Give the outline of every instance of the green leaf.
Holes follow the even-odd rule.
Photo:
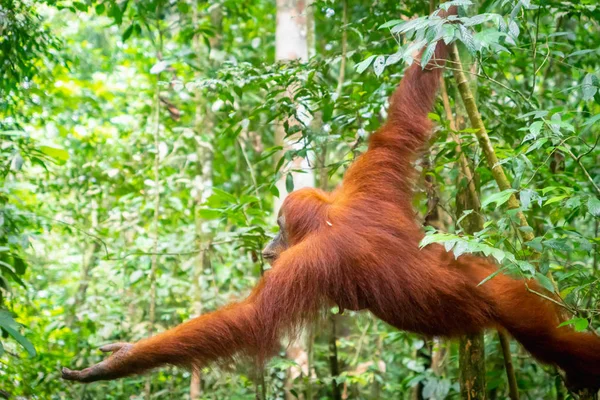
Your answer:
[[[11,316],[9,312],[5,311],[0,311],[0,327],[5,331],[12,337],[20,344],[21,344],[31,357],[35,357],[36,353],[35,349],[31,342],[22,335],[17,331],[18,325]]]
[[[574,329],[578,332],[582,332],[586,330],[587,329],[589,325],[589,321],[587,319],[583,318],[574,318],[567,321],[565,321],[558,325],[558,327],[561,327],[569,325],[573,325]]]
[[[482,203],[482,207],[486,207],[488,205],[492,203],[496,203],[496,208],[506,203],[510,198],[516,191],[515,189],[508,189],[501,192],[497,193],[496,193],[486,198]]]
[[[583,50],[578,50],[573,52],[566,56],[566,58],[587,54],[596,51],[592,49],[581,49]]]
[[[533,135],[534,139],[539,135],[543,126],[543,121],[536,121],[530,125],[529,130],[532,135]]]
[[[462,25],[458,25],[459,27],[459,31],[461,35],[461,39],[462,41],[470,52],[472,53],[476,52],[477,48],[474,38],[470,31],[461,24]]]
[[[593,74],[587,73],[583,80],[582,86],[583,100],[587,101],[588,100],[592,99],[596,93],[598,89],[594,84],[593,79],[594,78]]]
[[[129,284],[133,284],[140,280],[144,273],[142,270],[136,270],[130,275]]]
[[[508,26],[509,32],[514,39],[518,38],[520,31],[519,27],[515,20],[511,20]]]
[[[376,75],[378,77],[382,74],[385,68],[385,57],[381,55],[377,57],[373,63],[373,68]]]
[[[10,278],[23,287],[26,287],[25,283],[22,280],[13,270],[11,265],[3,261],[0,261],[0,268],[4,273],[6,275],[10,276]]]
[[[437,47],[437,42],[433,42],[428,45],[428,46],[423,53],[421,57],[421,68],[425,68],[431,59],[435,51],[436,45]]]
[[[568,195],[563,195],[559,196],[556,196],[551,198],[544,203],[544,206],[558,202],[560,202],[566,198],[571,197]]]
[[[356,69],[357,73],[361,74],[363,72],[367,69],[376,57],[376,55],[371,55],[373,56],[370,56],[366,59],[356,65]]]
[[[435,113],[431,112],[429,113],[428,114],[428,118],[433,121],[439,122],[441,120],[439,115]]]
[[[577,196],[575,197],[570,197],[565,203],[565,207],[569,208],[567,209],[572,209],[579,208],[581,204],[581,197]]]
[[[122,40],[123,42],[127,41],[132,34],[133,32],[134,25],[132,23],[125,31],[122,36]]]
[[[109,9],[108,14],[108,16],[114,19],[116,24],[119,25],[122,23],[123,12],[119,6],[116,2],[112,2],[112,4]]]
[[[583,124],[583,126],[587,126],[595,123],[599,121],[600,121],[600,114],[596,114],[596,115],[586,120]]]
[[[473,4],[471,0],[454,0],[446,2],[445,2],[439,5],[440,9],[442,9],[446,11],[452,6],[468,6]]]
[[[537,274],[536,272],[536,278],[539,283],[547,290],[552,293],[554,293],[554,286],[551,280],[546,276],[538,272]]]
[[[518,116],[518,119],[524,119],[528,117],[532,116],[537,119],[538,118],[542,118],[549,114],[550,113],[546,110],[535,110],[537,111],[532,111]]]
[[[63,149],[56,148],[47,146],[39,146],[39,151],[56,161],[57,163],[62,164],[65,162],[69,159],[69,155],[67,151]]]
[[[478,25],[483,23],[489,20],[494,18],[494,14],[480,14],[469,18],[466,18],[462,19],[462,21],[463,25],[468,27]]]
[[[561,298],[565,299],[570,293],[574,290],[578,288],[577,286],[569,286],[571,287],[567,287],[561,291],[560,290],[560,294]]]
[[[286,176],[286,189],[288,193],[289,193],[293,192],[294,188],[294,184],[293,175],[290,173],[289,172]]]
[[[87,12],[88,6],[87,4],[80,2],[73,2],[73,6],[78,10],[83,12]]]
[[[534,191],[530,189],[525,189],[520,191],[519,197],[521,202],[521,206],[526,210],[529,209],[533,199],[539,200],[538,201],[538,205],[540,200],[541,202],[541,197]]]
[[[491,274],[485,278],[480,282],[479,282],[477,286],[481,286],[485,284],[487,282],[492,279],[499,274],[506,268],[503,267],[498,269]]]
[[[211,200],[216,201],[222,203],[235,203],[237,202],[237,198],[235,196],[228,192],[217,188],[213,188],[213,193],[210,197]]]
[[[15,271],[18,275],[22,275],[24,274],[26,269],[26,265],[24,261],[21,257],[15,256],[13,256],[13,263]]]
[[[600,217],[600,201],[597,197],[591,196],[590,196],[587,203],[588,210],[591,215],[595,217]]]
[[[439,243],[444,242],[450,240],[454,240],[458,238],[458,236],[450,234],[444,233],[435,233],[431,234],[427,234],[421,241],[419,245],[422,248],[432,243]]]
[[[542,195],[545,195],[550,192],[558,189],[562,189],[562,187],[550,186],[548,186],[542,189]]]
[[[542,147],[548,140],[548,138],[541,138],[538,140],[534,141],[534,143],[529,147],[525,153],[526,154],[527,154],[536,150]]]
[[[393,19],[395,20],[391,20],[383,24],[379,27],[379,29],[383,29],[388,28],[395,26],[404,22],[403,20],[397,19]]]
[[[543,251],[542,242],[543,238],[541,237],[537,237],[532,240],[525,243],[527,246],[532,248],[538,252],[542,252]]]
[[[396,26],[390,31],[395,34],[397,33],[400,34],[406,33],[413,30],[418,30],[427,26],[429,22],[424,18],[417,18],[412,20]]]
[[[536,272],[535,268],[532,264],[528,262],[523,260],[520,260],[516,262],[522,272],[529,274],[532,276],[534,276]]]
[[[204,208],[198,211],[198,215],[201,219],[208,220],[212,220],[217,219],[223,216],[223,212],[220,210]]]
[[[454,40],[456,33],[456,28],[451,24],[444,24],[442,30],[443,28],[443,40],[445,44],[449,44]]]
[[[571,246],[568,245],[568,243],[567,239],[551,239],[543,241],[543,245],[546,247],[556,250],[563,251],[568,251],[572,250]]]

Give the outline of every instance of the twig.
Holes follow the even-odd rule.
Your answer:
[[[248,167],[253,184],[255,195],[259,201],[258,200],[259,207],[261,211],[263,210],[261,198],[258,189],[258,185],[253,166],[251,164],[245,149],[245,146],[240,137],[238,135],[238,143],[240,147],[243,157]]]
[[[514,365],[512,361],[512,355],[510,349],[510,342],[508,337],[506,333],[499,331],[498,330],[498,334],[502,350],[504,357],[505,369],[507,374],[507,378],[509,382],[509,396],[511,400],[519,400],[518,386],[516,381],[516,377],[514,369]]]
[[[596,136],[596,139],[593,146],[591,146],[589,150],[584,153],[579,155],[577,158],[577,160],[579,160],[584,157],[591,153],[596,147],[597,146],[600,139],[600,134]]]
[[[362,332],[358,342],[356,350],[355,355],[350,365],[355,366],[362,350],[363,343],[366,336],[366,333],[371,324],[371,320],[369,320],[365,326]]]
[[[536,27],[535,34],[533,42],[533,71],[534,69],[533,80],[532,85],[529,97],[530,98],[533,94],[535,90],[536,78],[536,72],[534,72],[538,69],[536,68],[537,46],[539,31],[539,23],[541,11],[543,7],[538,7],[536,22]]]
[[[574,160],[579,166],[582,170],[587,178],[590,182],[598,194],[600,194],[600,188],[593,179],[590,175],[586,168],[583,165],[580,159],[574,155],[570,149],[566,147],[565,148],[567,152]]]
[[[567,305],[556,300],[535,290],[530,288],[527,283],[525,283],[526,289],[530,292],[539,296],[567,310],[571,313],[573,314],[577,314],[577,311],[572,309],[572,308]]]

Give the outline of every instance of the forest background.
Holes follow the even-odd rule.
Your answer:
[[[415,208],[428,231],[425,243],[440,242],[457,254],[475,252],[495,258],[505,271],[537,279],[548,289],[560,294],[573,318],[566,322],[578,330],[599,329],[600,111],[600,7],[596,1],[512,0],[450,1],[463,7],[458,25],[425,18],[438,5],[425,1],[177,0],[0,1],[0,353],[0,397],[33,399],[222,398],[389,399],[491,398],[570,399],[558,371],[534,362],[516,343],[495,332],[453,341],[422,337],[393,329],[368,314],[332,309],[324,321],[310,329],[259,372],[244,364],[231,369],[204,369],[198,373],[172,368],[112,382],[78,385],[60,379],[60,366],[84,367],[103,358],[96,348],[111,341],[137,340],[244,296],[267,268],[259,252],[275,229],[274,213],[286,193],[305,184],[330,189],[339,183],[347,165],[366,148],[366,138],[385,120],[387,100],[416,50],[423,49],[425,63],[438,39],[456,43],[462,63],[449,66],[438,105],[430,116],[436,126],[431,148],[418,161]]]

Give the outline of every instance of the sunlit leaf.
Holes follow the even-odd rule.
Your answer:
[[[53,159],[57,162],[59,163],[63,163],[67,161],[69,159],[69,155],[67,151],[63,149],[46,146],[40,146],[39,149],[41,152]]]
[[[589,325],[589,321],[587,319],[583,318],[575,318],[565,321],[558,325],[558,327],[569,326],[567,325],[572,325],[576,332],[582,332],[587,329]]]
[[[366,59],[356,65],[356,70],[359,74],[363,72],[370,66],[373,61],[377,56],[375,55],[371,55],[373,56],[370,56]]]
[[[491,203],[495,203],[497,209],[501,205],[505,204],[516,191],[515,189],[508,189],[501,192],[496,193],[486,198],[482,202],[482,207],[485,207]]]

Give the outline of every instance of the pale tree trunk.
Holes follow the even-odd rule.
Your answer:
[[[212,167],[213,155],[210,146],[202,140],[202,135],[212,137],[214,126],[213,114],[210,112],[210,108],[203,100],[199,91],[195,98],[196,107],[194,121],[194,129],[196,133],[197,143],[196,151],[198,167],[194,186],[194,203],[196,211],[205,202],[212,193]],[[199,251],[193,266],[192,284],[193,290],[193,316],[199,316],[202,312],[203,271],[209,267],[208,244],[211,240],[210,229],[205,221],[195,214],[195,237],[196,247]],[[221,40],[222,12],[221,7],[213,7],[210,17],[212,25],[215,29],[215,35],[209,39],[211,50],[220,48]],[[202,394],[202,379],[200,369],[193,368],[190,384],[190,399],[195,400],[200,398]],[[204,54],[199,33],[194,36],[192,45],[195,53],[198,65],[202,65],[202,61],[207,55],[210,60],[210,54]],[[192,5],[193,13],[192,17],[194,27],[199,24],[198,1],[193,1]],[[196,72],[196,78],[200,79],[200,72]]]
[[[308,44],[309,16],[307,9],[308,2],[303,0],[277,0],[276,54],[276,61],[308,60],[309,50]],[[315,183],[314,174],[310,167],[311,160],[297,156],[290,164],[283,167],[283,172],[291,170],[302,170],[306,173],[292,173],[294,189],[305,187],[314,187]],[[276,144],[283,146],[285,150],[278,156],[281,157],[285,151],[292,149],[301,149],[305,145],[297,134],[285,139],[284,121],[280,121],[276,129]],[[274,212],[277,214],[287,194],[286,185],[286,177],[284,173],[282,177],[276,184],[279,191],[279,198],[275,199]],[[292,99],[295,87],[288,87],[285,94]],[[294,118],[287,121],[291,126],[298,123]]]
[[[283,61],[299,60],[307,61],[309,56],[309,49],[314,47],[314,37],[313,20],[309,10],[310,0],[277,0],[276,45],[276,61]],[[310,165],[312,161],[307,158],[295,157],[292,162],[282,167],[282,176],[276,185],[280,196],[274,200],[274,216],[278,214],[280,208],[287,195],[286,182],[287,172],[292,175],[294,190],[305,187],[315,187],[315,177]],[[300,365],[296,368],[290,368],[286,384],[286,397],[290,399],[295,398],[289,391],[293,383],[294,378],[301,375],[306,376],[309,382],[306,389],[307,400],[311,398],[310,372],[310,355],[303,344],[303,339],[299,339],[289,346],[287,350],[288,357],[294,360]],[[293,135],[285,139],[284,121],[280,121],[276,128],[275,139],[276,145],[283,146],[283,151],[277,156],[281,158],[286,151],[303,148],[305,144],[301,139],[301,135]],[[292,98],[295,87],[287,87],[286,95]],[[290,126],[298,123],[295,119],[291,118],[287,121]],[[301,170],[305,173],[290,172],[291,170]]]

